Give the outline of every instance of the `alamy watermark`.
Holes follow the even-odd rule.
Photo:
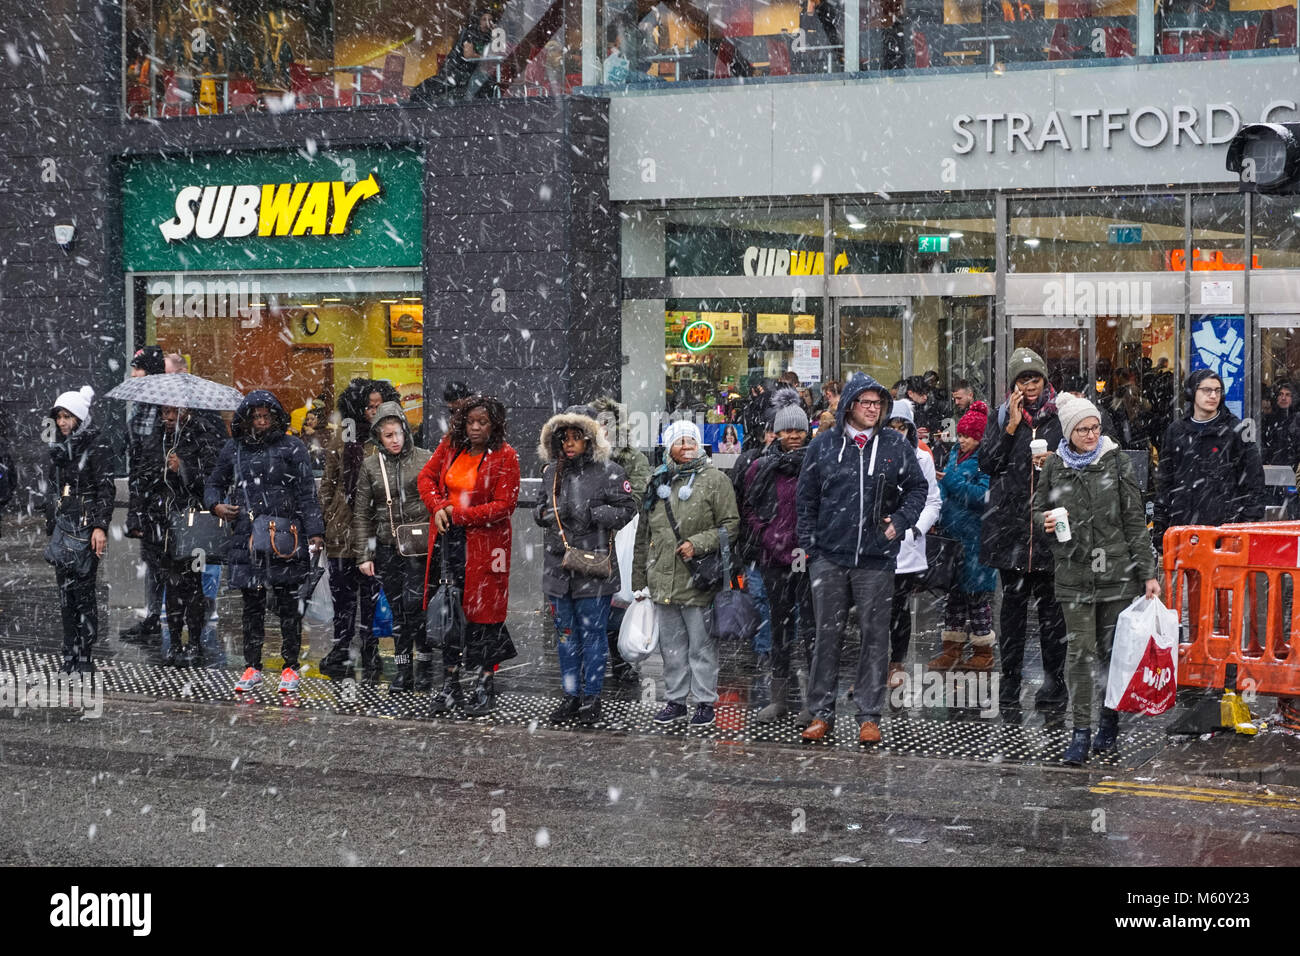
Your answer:
[[[1090,318],[1096,316],[1122,316],[1148,318],[1152,313],[1152,283],[1148,280],[1095,280],[1078,277],[1071,272],[1062,278],[1045,281],[1042,288],[1043,300],[1043,314],[1047,316]]]
[[[918,663],[911,673],[904,669],[900,683],[890,691],[890,705],[901,710],[917,706],[929,708],[977,709],[980,717],[988,719],[999,715],[1000,673],[980,671],[942,671],[928,670]]]
[[[91,675],[58,673],[50,674],[43,671],[28,671],[24,664],[18,663],[15,672],[0,671],[0,709],[81,709],[84,716],[94,719],[101,717],[103,712],[103,694],[102,681],[94,679]]]
[[[150,279],[148,287],[151,314],[157,318],[252,318],[264,305],[259,281],[212,280],[187,279],[184,273]]]

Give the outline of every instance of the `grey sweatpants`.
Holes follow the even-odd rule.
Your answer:
[[[689,696],[695,703],[712,704],[716,702],[719,665],[717,640],[708,634],[705,624],[705,608],[699,607],[656,603],[659,629],[659,644],[663,662],[667,702],[684,704]]]
[[[845,567],[823,558],[815,558],[809,566],[816,623],[816,636],[807,706],[812,713],[825,720],[834,720],[840,658],[850,605],[856,605],[861,643],[853,695],[859,724],[866,721],[879,722],[886,702],[888,665],[890,653],[890,622],[893,593],[894,568],[877,569]]]

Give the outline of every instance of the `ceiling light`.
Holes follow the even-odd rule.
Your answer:
[[[338,297],[323,297],[321,302],[332,303],[337,303],[342,302],[342,299]]]
[[[1031,248],[1035,248],[1039,246],[1040,242],[1039,238],[1032,238],[1032,237],[1024,240],[1025,245]]]
[[[950,231],[947,236],[951,239],[960,239],[964,238],[964,234],[960,231]]]

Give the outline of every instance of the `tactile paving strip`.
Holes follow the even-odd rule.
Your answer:
[[[714,727],[693,730],[684,723],[658,725],[652,720],[660,705],[607,698],[602,700],[602,720],[591,729],[573,724],[551,725],[546,722],[559,697],[507,692],[497,693],[495,713],[485,718],[430,714],[428,693],[390,692],[387,686],[303,676],[298,694],[279,695],[275,675],[268,671],[265,682],[250,694],[235,694],[238,671],[212,668],[173,668],[123,661],[108,661],[96,671],[105,694],[127,694],[169,700],[233,705],[243,707],[292,708],[385,719],[422,720],[454,720],[504,726],[544,726],[586,733],[606,732],[713,740],[725,743],[768,743],[797,746],[802,743],[793,713],[767,725],[755,722],[758,709],[720,701]],[[882,723],[883,742],[873,750],[927,758],[1016,763],[1059,763],[1070,735],[1064,726],[1052,729],[1032,720],[1021,726],[995,719],[981,719],[974,710],[950,710],[947,717],[916,716],[912,711],[895,711]],[[1164,748],[1167,738],[1158,728],[1124,728],[1119,753],[1089,759],[1089,767],[1131,768],[1146,762]],[[0,672],[47,681],[61,663],[56,655],[0,648]],[[856,729],[851,713],[842,713],[831,740],[810,747],[858,747]]]

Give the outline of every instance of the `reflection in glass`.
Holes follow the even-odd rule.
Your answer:
[[[1180,260],[1184,250],[1184,196],[1168,194],[1143,194],[1127,196],[1091,196],[1078,198],[1012,199],[1008,206],[1009,228],[1008,259],[1010,272],[1125,272],[1182,271]]]

